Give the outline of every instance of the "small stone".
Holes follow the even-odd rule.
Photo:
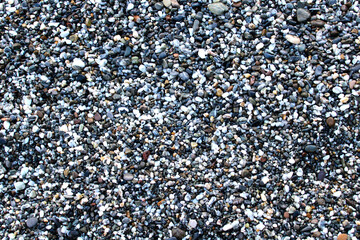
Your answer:
[[[149,156],[150,156],[150,151],[148,150],[144,152],[143,152],[142,156],[144,161],[147,161]]]
[[[123,177],[124,180],[129,181],[133,180],[134,176],[133,175],[129,173],[125,173]]]
[[[163,5],[166,7],[170,7],[171,5],[171,0],[163,0]]]
[[[157,4],[156,2],[154,6],[156,10],[161,10],[163,8],[163,4],[159,2],[157,2]]]
[[[73,68],[79,70],[79,69],[83,69],[85,67],[85,63],[79,58],[75,58],[73,61],[72,66]]]
[[[15,182],[14,185],[16,190],[19,191],[26,189],[24,188],[26,187],[24,182]]]
[[[139,64],[140,63],[139,58],[140,57],[134,56],[131,58],[131,62],[134,64]]]
[[[209,4],[208,7],[211,12],[216,15],[222,15],[226,12],[227,12],[229,8],[224,4],[220,2],[216,2],[216,3]]]
[[[324,171],[322,169],[318,174],[317,178],[318,178],[319,181],[323,181],[324,180],[326,175]]]
[[[203,59],[205,59],[207,54],[206,50],[204,49],[199,49],[198,52],[198,56]]]
[[[26,221],[26,224],[28,228],[32,228],[36,226],[38,222],[38,219],[34,217],[30,218]]]
[[[335,121],[333,117],[328,117],[330,118],[327,118],[326,122],[329,127],[334,127],[335,125]]]
[[[284,212],[284,218],[289,218],[290,216],[289,212]]]
[[[337,240],[347,240],[348,239],[348,235],[346,234],[339,234],[337,238]]]
[[[298,8],[297,11],[297,21],[299,22],[303,22],[310,18],[311,14],[309,10],[302,8]]]
[[[351,80],[349,83],[349,88],[352,89],[353,89],[356,83],[356,81],[355,80]]]
[[[295,44],[300,44],[301,41],[299,37],[292,35],[287,35],[285,36],[286,40],[288,40],[290,43]]]
[[[228,231],[239,226],[240,223],[237,219],[236,221],[229,223],[224,226],[223,226],[222,230],[224,231]]]
[[[323,69],[321,65],[320,65],[316,67],[315,72],[315,76],[321,76],[323,71]]]
[[[69,37],[69,38],[71,41],[75,43],[75,41],[76,43],[78,39],[78,35],[76,34],[74,34]]]
[[[223,94],[223,92],[219,87],[216,91],[216,96],[221,97]]]
[[[313,233],[313,237],[320,237],[321,236],[321,232],[317,231],[316,231],[314,232]]]
[[[172,7],[176,8],[180,8],[180,5],[177,0],[171,0],[171,3]]]
[[[92,22],[89,18],[86,18],[85,23],[86,26],[89,27],[91,26]]]
[[[317,151],[317,149],[318,151],[317,146],[313,145],[308,145],[305,147],[305,151],[309,153],[313,153]]]
[[[312,26],[317,27],[323,27],[325,25],[325,21],[321,20],[312,20],[311,23]]]
[[[94,116],[94,118],[96,121],[100,121],[102,118],[100,114],[98,113],[97,112]]]
[[[251,174],[249,170],[245,169],[244,169],[241,174],[243,177],[249,177]]]
[[[197,224],[197,221],[193,219],[190,219],[188,225],[190,228],[196,228]]]
[[[316,202],[320,205],[325,205],[325,200],[321,198],[319,199],[317,199]]]
[[[338,86],[337,86],[333,88],[332,87],[332,91],[336,94],[339,94],[343,92],[342,88]]]
[[[186,235],[186,232],[179,228],[175,228],[173,229],[172,230],[172,236],[178,239],[179,240],[183,239]]]

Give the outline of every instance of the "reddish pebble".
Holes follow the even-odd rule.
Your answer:
[[[148,161],[147,160],[150,154],[150,151],[148,150],[144,152],[142,156],[144,161]]]
[[[339,234],[337,238],[337,240],[347,240],[348,239],[348,235],[346,234]]]
[[[285,218],[289,218],[290,216],[288,212],[285,212],[284,215]]]

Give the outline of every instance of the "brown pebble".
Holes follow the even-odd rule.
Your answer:
[[[345,12],[348,11],[348,8],[345,4],[341,6],[341,11]]]
[[[322,234],[318,231],[316,231],[313,233],[313,237],[320,237],[321,235]]]
[[[97,112],[94,116],[94,118],[96,121],[100,121],[102,118],[100,114],[98,113]]]
[[[142,153],[144,154],[142,156],[144,161],[147,161],[149,156],[150,156],[150,151],[148,150]]]
[[[74,124],[78,124],[81,123],[81,120],[77,119],[74,119]]]
[[[92,118],[87,118],[88,123],[90,124],[94,122],[94,119]]]
[[[260,161],[263,163],[267,161],[267,158],[263,157],[262,158],[261,156]]]
[[[337,238],[337,240],[347,240],[348,239],[348,235],[346,234],[339,234]]]
[[[290,216],[288,212],[285,212],[284,214],[284,218],[289,218]]]
[[[233,90],[233,86],[231,84],[231,87],[230,85],[226,91],[227,92],[229,92]]]
[[[41,111],[37,111],[36,114],[41,120],[44,116],[44,113]]]
[[[334,127],[335,125],[335,121],[333,117],[328,117],[330,118],[327,118],[326,122],[329,127]]]
[[[312,20],[311,23],[312,26],[317,27],[323,27],[325,25],[325,21],[321,20]]]

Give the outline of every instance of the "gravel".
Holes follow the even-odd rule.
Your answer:
[[[359,183],[360,165],[359,103],[360,99],[360,18],[358,1],[313,0],[305,1],[210,1],[161,0],[155,1],[116,0],[62,1],[57,0],[31,1],[6,0],[0,2],[0,160],[1,234],[3,239],[292,239],[360,239],[360,187]]]

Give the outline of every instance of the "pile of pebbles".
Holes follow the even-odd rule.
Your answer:
[[[315,0],[301,1],[270,0],[266,1],[242,0],[213,1],[159,0],[120,1],[116,0],[51,0],[33,1],[5,0],[0,2],[0,203],[0,235],[5,239],[187,239],[360,239],[360,111],[360,5],[358,1]]]

